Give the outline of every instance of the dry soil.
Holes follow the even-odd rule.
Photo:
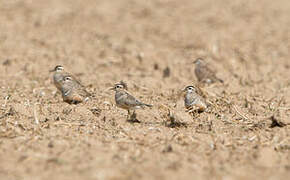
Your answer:
[[[290,177],[290,43],[290,0],[284,0],[145,0],[21,0],[2,0],[0,4],[0,78],[1,93],[0,108],[0,180],[26,180],[119,179],[286,179]],[[178,95],[181,89],[196,82],[192,61],[198,57],[203,57],[226,83],[201,87],[212,107],[209,112],[193,116],[184,111],[183,97]],[[64,103],[52,83],[52,74],[48,71],[61,63],[66,69],[77,76],[94,98],[86,104],[72,105]],[[106,90],[121,79],[128,83],[129,91],[144,102],[153,104],[154,108],[137,111],[137,116],[141,123],[130,123],[126,121],[126,111],[116,107],[114,103],[114,93]]]

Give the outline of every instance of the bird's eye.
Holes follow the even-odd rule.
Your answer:
[[[187,87],[189,88],[187,89],[191,91],[195,89],[192,87]]]
[[[122,87],[122,85],[117,85],[116,87],[117,89],[121,89]]]
[[[73,79],[70,77],[65,77],[64,79],[65,81],[69,81]]]

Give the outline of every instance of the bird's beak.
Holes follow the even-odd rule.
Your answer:
[[[111,87],[107,89],[107,91],[110,90],[115,90],[115,87]]]
[[[50,72],[54,72],[56,70],[53,69],[51,70],[48,71]]]

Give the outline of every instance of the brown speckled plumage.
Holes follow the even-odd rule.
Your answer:
[[[202,58],[199,58],[194,61],[195,67],[195,74],[197,78],[198,81],[204,83],[210,84],[212,83],[219,82],[223,83],[223,80],[220,79],[216,77],[216,72],[210,68],[208,66],[204,61]]]

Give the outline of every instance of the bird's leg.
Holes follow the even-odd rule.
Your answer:
[[[132,116],[131,114],[131,118],[134,120],[136,120],[136,114],[134,109]]]
[[[127,120],[130,120],[131,114],[130,115],[130,110],[126,110],[128,111],[127,118]]]
[[[136,114],[135,110],[134,110],[130,117],[130,118],[131,119],[127,120],[133,123],[140,123],[140,121],[136,118]]]

